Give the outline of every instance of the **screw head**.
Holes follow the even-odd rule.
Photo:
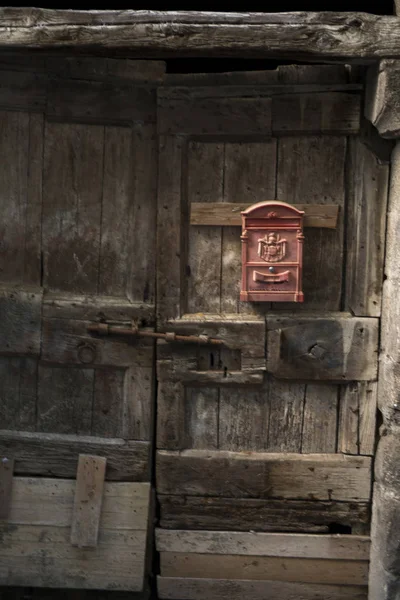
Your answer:
[[[269,270],[272,274],[273,273],[275,272],[275,268],[271,266],[270,268],[269,266]]]

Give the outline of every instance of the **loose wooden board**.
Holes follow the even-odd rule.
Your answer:
[[[159,450],[157,454],[156,462],[158,489],[159,493],[170,494],[182,494],[192,496],[214,496],[237,497],[335,500],[361,502],[370,500],[371,486],[371,459],[367,457],[349,456],[333,454],[311,454],[307,455],[266,453],[193,450],[177,452]]]
[[[0,526],[2,538],[0,550],[0,583],[4,585],[46,587],[125,590],[140,591],[143,586],[150,484],[118,483],[106,483],[104,487],[104,502],[101,517],[97,548],[80,549],[71,545],[70,536],[75,488],[75,481],[60,479],[23,478],[15,477],[9,519]]]
[[[190,225],[227,226],[241,226],[242,222],[240,213],[248,208],[252,205],[248,203],[231,203],[229,202],[219,203],[191,202]],[[339,210],[339,206],[333,205],[318,205],[296,204],[295,207],[299,210],[305,211],[304,222],[305,227],[312,227],[334,229],[336,228]]]

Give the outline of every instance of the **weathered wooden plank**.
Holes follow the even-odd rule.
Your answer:
[[[301,383],[281,381],[277,379],[270,379],[268,388],[270,411],[268,435],[268,451],[277,452],[300,452],[302,441],[302,428],[306,385]]]
[[[149,463],[150,455],[150,447],[148,442],[134,441],[84,436],[21,432],[4,430],[0,430],[0,454],[4,456],[11,455],[15,458],[15,473],[19,475],[27,475],[75,478],[79,454],[91,454],[104,456],[107,460],[106,480],[132,481],[145,481],[149,480],[150,467]]]
[[[108,483],[104,485],[104,500],[97,549],[90,551],[72,546],[69,541],[74,498],[75,482],[70,480],[35,479],[15,478],[9,519],[2,529],[0,580],[5,585],[27,585],[69,588],[95,588],[141,590],[143,585],[150,484]]]
[[[262,143],[225,143],[224,185],[224,201],[235,202],[235,201],[255,203],[275,195],[276,157],[276,149],[277,145],[275,140],[269,140]],[[224,227],[222,231],[222,261],[221,284],[221,312],[255,312],[253,305],[239,303],[241,268],[241,244],[239,232],[236,228]],[[223,225],[229,225],[227,220]]]
[[[160,93],[158,99],[158,133],[163,134],[215,135],[237,135],[238,131],[243,135],[267,135],[271,133],[271,100],[267,98],[196,98],[188,97],[181,99],[171,99]]]
[[[0,520],[8,518],[10,512],[11,504],[12,486],[13,482],[14,460],[13,458],[9,458],[5,456],[1,456],[0,459]]]
[[[46,112],[49,118],[53,120],[89,123],[123,124],[128,125],[135,121],[148,122],[155,122],[155,106],[156,102],[155,91],[147,87],[142,87],[105,82],[55,79],[50,84],[48,94]]]
[[[107,366],[121,368],[137,365],[148,367],[152,366],[153,352],[153,341],[142,338],[130,338],[128,342],[119,336],[104,336],[92,335],[86,330],[91,322],[80,320],[54,319],[43,319],[42,328],[42,361],[51,364],[74,365],[82,366],[86,368]]]
[[[155,307],[151,304],[139,302],[131,302],[124,297],[81,295],[67,294],[69,293],[46,292],[43,299],[43,317],[66,319],[96,321],[114,321],[130,323],[134,320],[138,320],[147,324],[153,324],[154,318]]]
[[[127,295],[131,300],[151,303],[155,302],[156,237],[153,233],[157,217],[157,179],[153,174],[157,172],[158,144],[155,125],[149,123],[145,124],[140,123],[133,126],[133,164],[130,168],[133,172],[133,180],[132,232],[128,253],[128,264],[130,268],[128,272],[128,282]]]
[[[173,53],[177,56],[233,56],[254,58],[279,57],[318,61],[329,59],[368,61],[387,56],[394,57],[399,56],[398,43],[400,35],[398,24],[393,17],[371,15],[356,12],[336,13],[276,13],[268,15],[257,13],[220,13],[136,11],[107,11],[103,17],[100,11],[60,11],[62,15],[57,15],[55,10],[2,8],[0,45],[10,48],[31,47],[37,48],[74,47],[97,50],[102,47],[129,49],[129,56],[142,55],[144,51],[159,57]],[[321,42],[316,46],[315,38]]]
[[[170,496],[159,494],[158,498],[160,505],[160,526],[164,528],[183,529],[250,531],[302,532],[329,533],[332,522],[340,527],[364,529],[368,531],[370,517],[368,503],[360,503],[287,500],[266,500],[242,498],[194,497]]]
[[[125,372],[125,378],[123,394],[123,437],[126,439],[132,439],[148,441],[153,441],[154,423],[155,396],[154,392],[155,380],[154,367],[134,366],[129,368]]]
[[[222,237],[221,230],[216,228],[192,227],[188,233],[188,255],[187,259],[188,271],[188,287],[187,312],[193,313],[202,312],[220,312],[221,300],[221,265]],[[201,199],[205,204],[212,205],[220,202],[223,198],[224,172],[224,145],[215,143],[190,142],[188,146],[187,191],[189,205],[195,200]]]
[[[184,438],[182,448],[211,449],[218,449],[219,416],[219,391],[217,387],[206,387],[192,388],[188,387],[185,391],[184,418]]]
[[[332,91],[328,93],[278,95],[272,97],[272,129],[274,134],[291,133],[352,133],[358,133],[360,129],[360,96],[356,94],[349,94]]]
[[[377,436],[377,382],[359,382],[359,389],[359,453],[362,455],[375,455]]]
[[[0,353],[7,355],[17,354],[20,355],[29,355],[34,356],[40,354],[41,332],[41,306],[43,293],[41,289],[35,288],[22,290],[17,288],[3,287],[0,290]]]
[[[298,203],[335,205],[341,207],[336,229],[329,231],[310,230],[306,232],[304,247],[303,289],[305,296],[304,304],[296,304],[296,310],[312,309],[329,310],[339,310],[341,299],[343,260],[343,211],[345,190],[344,186],[346,142],[345,137],[335,136],[311,136],[307,137],[286,137],[279,140],[278,151],[277,197],[295,205]],[[285,303],[276,303],[276,309],[293,308]]]
[[[161,61],[140,60],[118,59],[106,57],[82,56],[77,57],[73,56],[59,56],[55,57],[51,55],[44,57],[42,69],[46,72],[61,78],[72,79],[102,81],[114,81],[119,80],[132,83],[151,84],[159,83],[164,80],[165,67],[165,63]],[[36,73],[39,69],[36,61],[34,67]],[[11,64],[17,60],[14,58]]]
[[[370,538],[366,536],[342,535],[326,535],[328,536],[275,533],[261,533],[249,532],[245,533],[217,531],[196,531],[166,530],[158,528],[156,532],[156,547],[159,552],[189,553],[216,555],[265,556],[271,557],[338,560],[343,561],[369,561]]]
[[[215,204],[211,205],[201,202],[191,203],[190,225],[234,226],[241,226],[241,217],[240,212],[245,210],[254,203],[242,203],[228,202],[221,204]],[[295,203],[296,208],[305,212],[304,221],[304,226],[307,228],[313,227],[322,228],[335,229],[337,225],[339,206],[335,205],[308,205]],[[269,199],[269,195],[265,193],[260,201],[265,201]],[[257,144],[249,144],[250,148]]]
[[[181,449],[184,435],[184,422],[185,390],[181,381],[176,379],[172,376],[173,364],[171,360],[157,360],[157,378],[158,382],[157,389],[157,447],[169,449]]]
[[[190,86],[185,86],[185,75],[181,75],[181,80],[178,79],[178,85],[174,86],[169,85],[158,88],[158,95],[161,104],[165,105],[175,100],[182,102],[196,102],[200,100],[235,99],[241,98],[252,99],[259,98],[271,100],[274,108],[275,99],[281,97],[287,100],[287,96],[300,101],[313,96],[320,110],[321,97],[328,93],[333,95],[336,99],[336,104],[339,102],[344,104],[343,109],[349,116],[349,96],[363,90],[363,86],[359,83],[335,84],[322,84],[316,83],[302,84],[282,83],[278,81],[279,75],[276,71],[271,71],[269,76],[272,81],[259,84],[253,75],[255,83],[251,83],[251,76],[248,81],[245,73],[235,78],[236,82],[229,85],[228,79],[229,73],[221,73],[216,75],[224,75],[226,79],[220,78],[221,84],[212,85],[207,79],[204,83],[199,80],[199,85],[195,86],[192,79]],[[308,112],[311,107],[303,103],[303,112]],[[353,112],[353,121],[357,113],[357,107]],[[196,74],[204,77],[208,74]],[[239,84],[241,78],[244,84]],[[324,125],[321,120],[320,127]],[[303,126],[306,124],[303,118]],[[318,114],[317,118],[322,116]]]
[[[248,451],[265,450],[268,446],[268,427],[270,408],[268,400],[268,394],[266,390],[256,390],[249,388],[243,387],[241,388],[221,388],[219,402],[219,439],[218,448],[222,450],[237,451]]]
[[[246,579],[251,581],[264,580],[286,582],[319,583],[334,585],[364,585],[368,585],[368,561],[361,561],[325,560],[321,559],[285,558],[258,556],[251,557],[246,556],[228,555],[222,556],[214,555],[172,552],[160,552],[160,571],[162,577],[170,577],[231,580],[233,581]]]
[[[36,427],[37,381],[37,376],[38,364],[36,359],[19,357],[0,357],[0,422],[3,428],[28,431],[34,431]]]
[[[338,451],[348,454],[359,454],[359,448],[359,386],[364,384],[364,382],[361,383],[351,382],[340,388],[340,405],[338,431]]]
[[[304,413],[301,447],[301,453],[336,453],[336,448],[337,427],[338,411],[338,386],[332,385],[307,384],[305,392]]]
[[[28,158],[29,162],[28,179],[25,240],[25,255],[24,260],[25,266],[24,279],[24,283],[32,284],[37,286],[41,285],[41,246],[42,188],[43,166],[44,124],[44,119],[42,114],[29,114],[29,154]]]
[[[184,216],[181,212],[182,158],[184,143],[180,137],[162,136],[160,140],[159,151],[158,186],[157,235],[157,248],[163,249],[157,252],[157,320],[163,323],[169,318],[179,317],[181,310],[180,304],[181,290],[181,221]]]
[[[37,423],[37,431],[68,434],[90,435],[91,431],[94,378],[94,370],[90,368],[74,369],[39,365],[38,376]]]
[[[44,156],[43,203],[43,282],[46,288],[81,293],[96,293],[98,289],[98,271],[99,259],[103,169],[104,139],[104,127],[50,123],[46,122]]]
[[[388,187],[389,165],[381,162],[368,147],[359,140],[350,140],[350,162],[349,166],[350,188],[347,219],[347,264],[346,283],[347,297],[346,302],[349,308],[355,315],[366,316],[380,316],[384,261],[386,218]]]
[[[84,455],[79,455],[72,517],[71,534],[71,544],[80,548],[91,547],[97,547],[101,512],[103,501],[104,482],[107,458],[99,456]]]
[[[335,381],[374,380],[377,376],[378,326],[378,319],[372,318],[352,317],[341,313],[328,318],[310,317],[299,318],[270,316],[267,320],[269,350],[267,360],[267,370],[277,377]]]
[[[367,457],[327,454],[312,454],[240,453],[221,451],[187,450],[178,453],[160,450],[157,454],[157,477],[159,493],[170,494],[186,494],[194,496],[210,496],[303,499],[336,500],[361,502],[370,500],[370,479],[371,459]]]
[[[367,600],[367,586],[350,586],[298,583],[275,581],[227,580],[221,579],[205,579],[171,578],[158,576],[157,581],[158,594],[161,599],[180,600],[202,600],[206,598],[210,600],[238,600],[245,597],[254,600],[295,600]]]
[[[91,434],[101,437],[125,437],[123,430],[124,410],[124,387],[125,371],[122,369],[97,369],[94,374],[94,381],[91,417]]]

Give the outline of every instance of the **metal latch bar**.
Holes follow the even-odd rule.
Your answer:
[[[96,333],[100,335],[118,335],[128,337],[140,337],[158,339],[162,339],[168,342],[178,342],[199,344],[206,345],[225,345],[224,341],[203,335],[196,336],[194,335],[182,335],[171,332],[164,333],[142,330],[133,325],[132,328],[112,326],[105,323],[96,323],[88,326],[87,330],[91,333]]]

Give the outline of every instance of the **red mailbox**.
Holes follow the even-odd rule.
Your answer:
[[[269,201],[256,204],[242,212],[242,282],[240,300],[258,302],[303,302],[304,298],[302,286],[303,242],[303,222],[304,212],[286,203]]]

